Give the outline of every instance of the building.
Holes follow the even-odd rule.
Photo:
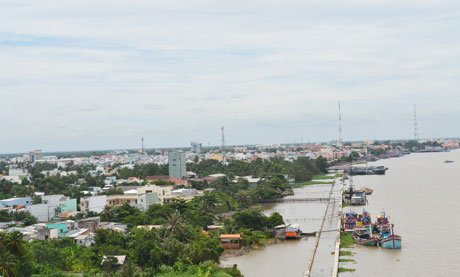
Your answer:
[[[195,142],[191,142],[191,152],[196,153],[201,153],[202,151],[202,143]]]
[[[169,173],[169,177],[171,178],[173,177],[178,179],[182,179],[186,178],[186,159],[185,152],[179,151],[171,151],[168,153]]]
[[[96,232],[100,227],[100,217],[98,216],[96,217],[91,217],[79,220],[77,223],[78,228],[82,229],[86,229],[93,233],[97,233]]]
[[[80,210],[81,212],[86,214],[90,211],[98,213],[101,213],[104,209],[107,203],[107,196],[105,195],[102,195],[98,196],[93,196],[81,198],[80,203]]]
[[[50,195],[46,196],[42,196],[42,204],[36,204],[25,207],[25,210],[35,217],[41,222],[46,222],[54,218],[58,218],[61,213],[68,213],[77,211],[77,203],[76,199],[71,199],[63,195]]]
[[[0,200],[0,208],[9,207],[20,206],[22,205],[27,206],[32,204],[33,202],[31,198],[27,197],[23,198],[12,198]]]
[[[33,163],[38,160],[43,160],[43,154],[41,150],[35,150],[30,152],[29,153],[29,160],[32,164]]]
[[[173,187],[172,185],[163,186],[151,185],[145,185],[147,186],[137,188],[137,194],[139,195],[151,193],[155,193],[159,197],[160,203],[164,203],[164,198],[172,195]],[[152,203],[155,204],[157,203]]]
[[[220,236],[221,246],[225,249],[239,249],[240,245],[240,240],[241,242],[242,238],[240,234],[221,234]]]

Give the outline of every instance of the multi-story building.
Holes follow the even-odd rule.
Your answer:
[[[196,153],[201,153],[202,151],[202,143],[195,142],[191,142],[191,152]]]
[[[42,160],[43,158],[43,154],[41,150],[36,150],[29,152],[29,160],[32,164],[33,163],[37,160]]]
[[[185,152],[179,151],[171,151],[168,153],[169,173],[169,178],[173,177],[179,179],[185,179],[186,177],[186,159]]]
[[[105,195],[101,195],[99,196],[94,196],[81,198],[80,203],[80,210],[81,212],[86,214],[90,211],[99,213],[103,211],[107,203],[107,196]]]

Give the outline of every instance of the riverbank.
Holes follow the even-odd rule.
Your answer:
[[[258,244],[253,246],[244,246],[239,249],[231,249],[225,250],[220,259],[224,260],[240,256],[247,254],[252,251],[255,251],[260,250],[268,246],[272,245],[281,244],[285,242],[285,240],[278,239],[274,238],[270,238],[262,244]]]

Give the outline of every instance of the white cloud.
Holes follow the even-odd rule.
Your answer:
[[[343,99],[345,139],[410,137],[411,108],[414,101],[419,104],[420,124],[420,133],[429,136],[458,136],[451,127],[457,120],[459,53],[460,40],[457,32],[460,21],[460,4],[455,1],[312,1],[234,1],[230,2],[200,1],[2,1],[0,5],[0,94],[2,107],[0,116],[6,118],[0,139],[0,152],[26,151],[30,148],[58,150],[136,147],[140,136],[145,136],[155,146],[187,145],[191,139],[219,144],[219,126],[226,125],[229,144],[280,142],[295,137],[313,141],[334,139],[337,135],[337,100]],[[440,118],[435,125],[429,118]]]

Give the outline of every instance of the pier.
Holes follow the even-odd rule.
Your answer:
[[[335,202],[336,201],[335,197],[334,199],[326,198],[283,198],[279,199],[273,199],[262,201],[260,202],[265,203],[284,203],[303,202],[307,202],[305,203],[313,202],[326,203],[332,200],[333,201]]]

